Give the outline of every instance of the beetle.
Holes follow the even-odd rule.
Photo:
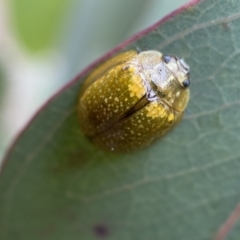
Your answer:
[[[86,79],[80,91],[78,103],[78,114],[82,130],[92,143],[100,148],[108,151],[127,152],[148,146],[152,141],[162,136],[180,120],[188,103],[190,95],[189,86],[190,84],[189,67],[184,60],[174,56],[164,55],[161,52],[153,50],[139,52],[132,50],[120,54],[107,61],[94,70]]]

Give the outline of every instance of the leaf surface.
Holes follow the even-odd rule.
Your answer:
[[[179,240],[204,240],[213,239],[218,229],[240,201],[240,149],[239,145],[240,127],[238,123],[240,99],[240,83],[239,78],[240,54],[240,1],[206,0],[204,1],[195,1],[167,17],[153,26],[128,40],[87,69],[48,102],[38,113],[12,146],[5,159],[0,179],[0,239],[8,240],[43,239],[70,240],[85,239],[123,239],[154,240],[158,239]],[[140,50],[157,49],[164,53],[183,57],[191,67],[191,97],[187,112],[181,123],[165,137],[144,150],[122,155],[106,153],[94,148],[82,135],[77,118],[76,108],[79,89],[85,76],[98,64],[112,55],[130,49]],[[230,234],[229,239],[238,240],[240,233],[239,223]]]

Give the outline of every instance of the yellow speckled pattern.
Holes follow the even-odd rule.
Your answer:
[[[84,83],[80,91],[80,95],[78,105],[78,112],[82,130],[89,139],[97,146],[108,151],[124,152],[133,150],[147,146],[154,140],[161,136],[175,125],[180,120],[187,105],[189,97],[189,91],[186,86],[190,84],[189,77],[189,68],[187,64],[176,57],[170,57],[164,58],[162,53],[155,51],[149,51],[138,53],[135,50],[120,54],[101,65],[91,73]]]
[[[115,56],[108,61],[105,62],[94,70],[87,78],[84,82],[83,86],[82,86],[80,91],[80,95],[85,92],[86,88],[92,84],[92,83],[98,79],[109,70],[120,64],[125,63],[129,60],[130,60],[137,56],[137,52],[133,50],[132,51],[128,51]]]
[[[136,97],[138,99],[142,98],[142,96],[144,96],[146,92],[146,90],[147,89],[143,88],[143,84],[142,79],[138,76],[140,75],[132,75],[131,78],[132,81],[128,84],[128,89],[130,94],[130,98],[134,98]],[[130,74],[132,74],[131,72]]]
[[[151,102],[151,104],[149,104],[145,107],[146,109],[146,113],[147,117],[151,119],[151,118],[155,119],[153,118],[161,118],[161,119],[166,117],[166,116],[170,115],[168,119],[173,121],[174,117],[174,115],[170,113],[172,112],[166,111],[166,106],[165,108],[160,105],[159,102]]]
[[[79,113],[81,114],[80,118],[83,129],[87,136],[92,137],[106,130],[110,127],[116,122],[132,107],[145,95],[146,91],[141,78],[134,63],[128,62],[130,63],[121,63],[112,68],[107,71],[87,88],[80,99],[79,104]]]
[[[146,146],[150,144],[154,139],[163,135],[174,123],[174,111],[169,108],[165,104],[161,103],[150,102],[149,104],[129,117],[121,121],[114,125],[115,126],[102,134],[93,138],[93,143],[101,148],[110,149],[113,151],[129,151],[136,148],[141,148]],[[156,114],[152,114],[149,111],[152,109]]]

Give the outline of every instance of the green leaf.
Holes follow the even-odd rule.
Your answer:
[[[98,64],[109,57],[110,53],[81,74],[48,102],[38,113],[12,146],[5,159],[0,181],[0,239],[8,240],[13,239],[54,239],[59,240],[72,239],[123,239],[154,240],[158,239],[177,240],[207,240],[213,239],[217,231],[237,205],[240,199],[240,149],[239,144],[240,128],[237,122],[240,116],[239,106],[240,94],[239,68],[240,64],[240,5],[238,0],[207,0],[203,1],[193,1],[191,5],[181,9],[150,28],[124,43],[113,51],[111,55],[127,49],[157,49],[165,53],[184,57],[191,67],[191,97],[188,111],[181,123],[165,137],[146,149],[129,154],[118,155],[103,152],[95,148],[82,136],[77,118],[76,110],[79,88],[86,75]],[[239,240],[240,224],[229,235],[230,240]]]
[[[12,21],[20,41],[31,51],[38,51],[48,47],[53,44],[59,27],[62,23],[65,14],[68,7],[72,2],[68,0],[43,0],[39,1],[25,0],[10,0],[10,4],[12,12]]]

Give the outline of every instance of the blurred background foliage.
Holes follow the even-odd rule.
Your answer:
[[[173,1],[161,0],[119,0],[115,1],[109,0],[7,0],[0,0],[0,115],[0,159],[13,138],[17,133],[27,122],[37,109],[54,93],[91,62],[132,35],[156,22],[164,16],[190,0],[177,0]]]

